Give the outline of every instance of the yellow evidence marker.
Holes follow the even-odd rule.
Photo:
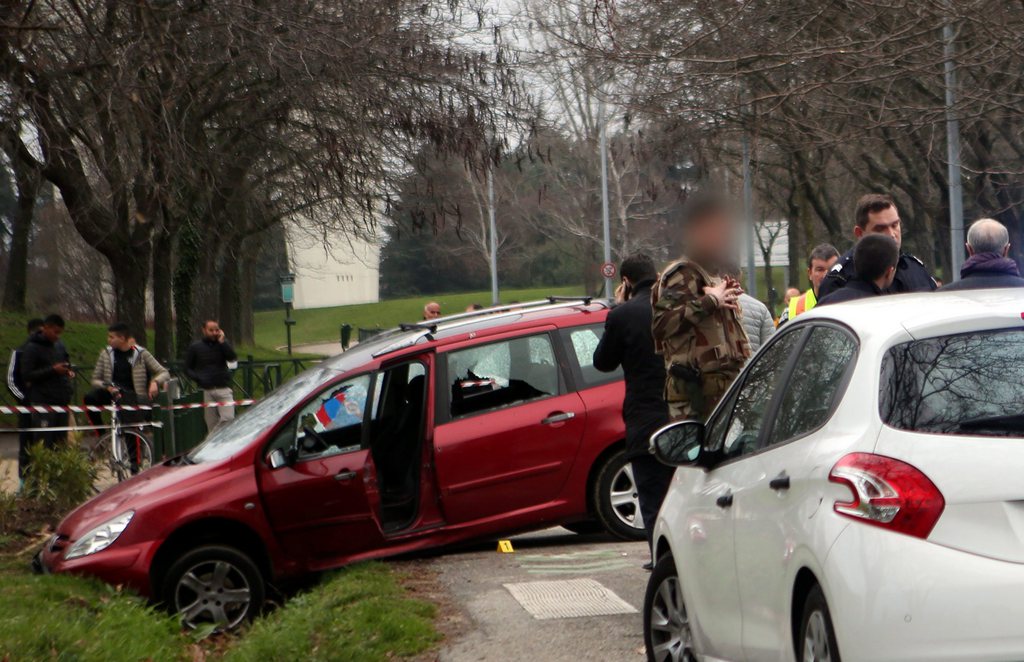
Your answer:
[[[510,540],[499,540],[497,551],[501,553],[513,553],[514,551],[512,544]]]

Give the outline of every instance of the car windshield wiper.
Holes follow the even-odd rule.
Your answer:
[[[990,416],[973,418],[958,422],[958,430],[975,430],[1024,431],[1024,414],[1009,414],[1005,415]]]

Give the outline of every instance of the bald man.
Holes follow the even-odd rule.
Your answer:
[[[791,287],[786,290],[783,300],[784,307],[788,307],[789,303],[794,297],[798,297],[801,294],[798,288]]]
[[[943,286],[940,291],[953,291],[979,289],[1024,287],[1024,279],[1020,275],[1017,263],[1009,257],[1010,243],[1009,234],[1006,227],[994,219],[984,218],[973,223],[968,230],[966,248],[969,256],[961,269],[961,280]]]
[[[423,315],[423,320],[433,320],[441,317],[441,308],[439,303],[435,302],[429,302],[424,306]]]

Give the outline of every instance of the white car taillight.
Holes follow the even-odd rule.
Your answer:
[[[923,539],[928,537],[944,509],[944,498],[936,486],[918,469],[904,462],[884,456],[866,453],[854,453],[845,456],[833,467],[829,475],[830,482],[846,485],[852,492],[852,501],[836,501],[834,507],[835,513],[877,526]]]

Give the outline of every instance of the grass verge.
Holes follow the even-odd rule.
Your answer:
[[[433,646],[440,639],[434,626],[434,605],[407,597],[394,572],[386,565],[378,563],[363,564],[329,574],[320,584],[293,598],[236,635],[219,635],[197,642],[192,633],[182,631],[176,619],[139,598],[97,581],[73,576],[34,576],[27,571],[27,555],[14,560],[10,556],[0,563],[0,659],[7,661],[72,660],[79,662],[132,662],[144,660],[223,660],[233,662],[318,660],[373,662],[418,655]]]
[[[432,604],[408,598],[392,570],[379,562],[359,565],[330,574],[315,588],[292,598],[280,609],[254,623],[249,631],[228,649],[224,659],[233,662],[249,662],[306,660],[374,662],[415,655],[428,649],[440,638],[434,627],[435,608]]]

